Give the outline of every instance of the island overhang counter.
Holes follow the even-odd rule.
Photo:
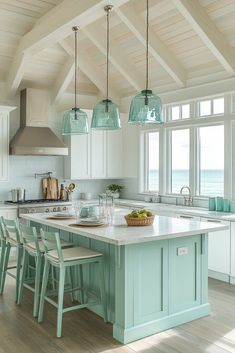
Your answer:
[[[208,302],[208,294],[207,233],[227,229],[225,225],[168,217],[156,216],[153,226],[141,227],[127,227],[123,216],[128,211],[120,209],[115,212],[115,225],[102,228],[86,228],[70,226],[75,220],[51,220],[49,214],[26,214],[21,216],[33,225],[40,226],[47,230],[59,232],[61,237],[72,241],[77,245],[84,246],[103,253],[105,264],[105,280],[108,310],[108,319],[113,325],[113,337],[124,344],[210,314],[210,306]],[[98,287],[96,269],[91,266],[85,270],[84,279],[86,287],[98,292]],[[98,305],[91,309],[102,317],[102,307]]]

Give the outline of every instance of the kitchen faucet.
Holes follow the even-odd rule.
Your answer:
[[[190,187],[188,186],[183,186],[180,191],[180,194],[183,195],[183,190],[186,189],[188,190],[188,196],[184,196],[184,205],[187,206],[193,206],[193,199]]]

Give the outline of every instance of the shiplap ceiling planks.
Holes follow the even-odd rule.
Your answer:
[[[30,86],[51,89],[52,100],[59,101],[65,92],[73,92],[74,78],[74,54],[72,25],[80,25],[79,39],[80,43],[78,56],[82,82],[78,80],[78,93],[105,96],[106,39],[105,34],[106,23],[103,7],[111,1],[97,0],[0,0],[0,81],[5,82],[7,96],[13,96],[21,87]],[[149,0],[150,6],[150,86],[159,93],[228,78],[235,75],[235,0]],[[111,14],[110,84],[113,101],[120,102],[120,98],[135,94],[144,88],[145,66],[145,32],[146,0],[113,0],[114,10]]]

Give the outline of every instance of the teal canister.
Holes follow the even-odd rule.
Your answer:
[[[209,197],[208,203],[208,207],[209,211],[215,211],[216,209],[216,201],[215,197]]]
[[[230,212],[231,212],[235,213],[235,202],[233,201],[231,201],[230,204]]]
[[[230,212],[230,200],[228,199],[223,199],[223,211],[226,212]]]
[[[81,218],[85,218],[89,216],[89,207],[82,207],[81,211],[80,212],[80,216]]]
[[[219,212],[223,211],[223,197],[216,197],[216,211],[221,211]]]

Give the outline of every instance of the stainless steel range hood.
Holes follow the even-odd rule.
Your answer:
[[[68,149],[65,145],[48,126],[48,116],[50,108],[48,92],[41,90],[31,88],[22,90],[20,94],[20,128],[10,142],[10,154],[15,155],[68,155]]]

